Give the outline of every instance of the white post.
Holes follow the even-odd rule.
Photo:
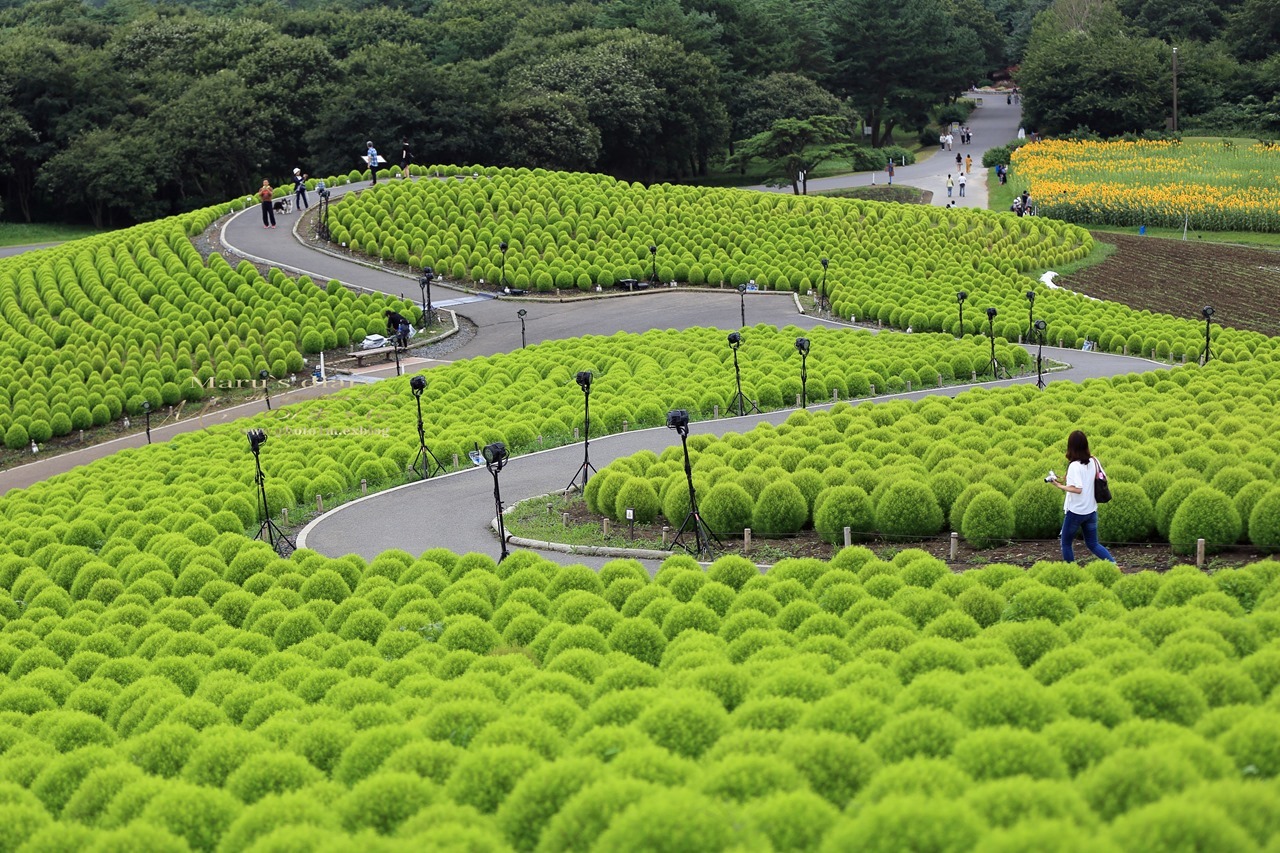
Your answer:
[[[851,534],[851,528],[847,526],[843,528],[843,535],[844,547],[850,547],[852,543]]]
[[[325,365],[324,354],[323,349],[320,353],[320,360],[319,364],[320,370],[320,378],[322,383],[326,381],[326,370]]]
[[[744,553],[750,552],[751,542],[751,528],[744,528],[743,535],[743,547]]]
[[[1205,541],[1202,537],[1197,540],[1196,553],[1196,564],[1198,568],[1203,568],[1205,560]]]
[[[952,532],[950,535],[950,559],[953,561],[957,559],[958,551],[958,533]]]

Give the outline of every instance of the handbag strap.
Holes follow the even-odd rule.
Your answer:
[[[1091,457],[1092,461],[1097,465],[1098,472],[1098,476],[1105,480],[1108,479],[1106,473],[1101,464],[1099,460],[1095,457]]]

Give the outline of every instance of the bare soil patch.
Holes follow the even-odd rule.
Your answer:
[[[1280,285],[1280,252],[1229,245],[1094,232],[1094,239],[1117,245],[1117,252],[1103,262],[1063,277],[1059,282],[1067,288],[1105,300],[1122,303],[1134,308],[1183,317],[1198,318],[1202,307],[1211,304],[1215,309],[1214,321],[1228,327],[1259,332],[1269,336],[1280,335],[1280,312],[1276,308]]]

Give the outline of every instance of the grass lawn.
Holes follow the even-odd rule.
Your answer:
[[[745,172],[735,170],[713,169],[708,175],[681,181],[672,182],[700,186],[723,187],[740,187],[762,184],[767,171],[765,161],[757,159],[751,162]],[[840,158],[823,161],[809,172],[809,180],[852,174],[849,160]],[[924,159],[932,152],[935,146],[921,146],[917,140],[911,139],[901,146],[916,155],[918,162]]]
[[[872,201],[904,203],[909,204],[926,204],[932,197],[932,193],[912,186],[896,184],[892,186],[882,185],[844,188],[814,192],[809,194],[845,198],[854,198]]]
[[[101,233],[101,229],[96,229],[89,226],[76,226],[41,223],[22,223],[0,222],[0,247],[31,245],[62,242]]]

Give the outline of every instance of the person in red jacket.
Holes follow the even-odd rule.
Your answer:
[[[273,190],[268,180],[264,179],[262,186],[258,192],[258,196],[261,202],[262,214],[264,228],[275,228],[276,224],[272,205],[273,201]]]

